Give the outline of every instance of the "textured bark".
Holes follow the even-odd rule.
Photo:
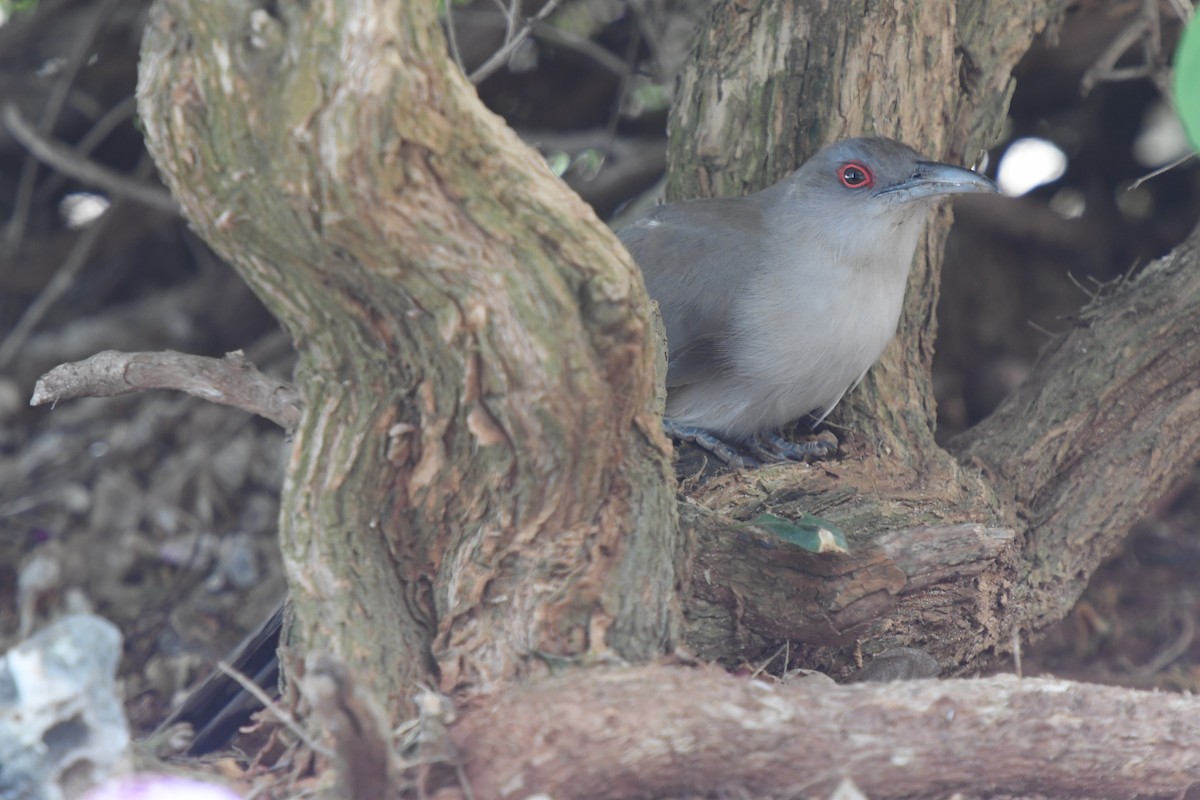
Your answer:
[[[1086,308],[1070,331],[1053,340],[1024,384],[988,419],[951,443],[964,460],[977,464],[1027,528],[1013,608],[1021,626],[1036,630],[1064,616],[1102,559],[1111,552],[1127,530],[1200,459],[1200,280],[1200,232],[1199,228],[1177,250]]]
[[[686,600],[690,647],[728,662],[764,659],[785,639],[801,663],[850,672],[859,652],[876,653],[897,645],[927,646],[950,672],[968,669],[981,655],[1007,651],[1014,631],[1037,631],[1064,615],[1101,558],[1115,550],[1131,523],[1200,456],[1186,426],[1193,418],[1188,360],[1195,349],[1181,346],[1191,320],[1166,302],[1135,336],[1139,353],[1174,364],[1112,385],[1126,338],[1109,335],[1087,345],[1105,385],[1058,366],[1042,369],[1026,384],[1020,420],[1002,414],[971,437],[956,457],[934,444],[930,373],[941,250],[950,215],[936,216],[916,261],[897,340],[833,417],[845,426],[843,459],[829,467],[783,467],[709,481],[691,493],[698,505],[684,516],[698,538],[699,562]],[[1067,5],[1061,2],[993,3],[943,0],[910,4],[762,2],[717,5],[682,81],[672,126],[673,194],[739,194],[775,180],[828,140],[861,133],[897,136],[937,158],[967,161],[999,131],[1012,90],[1011,67]],[[786,518],[814,512],[849,532],[854,556],[759,558],[761,552],[740,556],[759,565],[758,573],[728,563],[747,534],[727,521],[749,519],[764,510]],[[1170,442],[1140,441],[1139,473],[1117,492],[1107,490],[1124,461],[1086,424],[1110,420],[1070,409],[1095,409],[1094,398],[1111,397],[1130,416],[1145,404],[1140,394],[1161,385],[1158,417],[1180,428]],[[962,525],[1007,532],[1002,539],[983,535],[972,553],[958,552],[933,582],[921,579],[894,545],[912,531],[927,540],[945,536],[970,550]],[[799,577],[820,558],[831,562],[817,573],[844,576],[838,590]],[[1055,451],[1035,450],[1048,459],[1033,469],[1030,449],[1046,431],[1054,432]],[[870,607],[878,615],[869,620],[845,612]],[[1176,285],[1160,289],[1178,298],[1192,289]],[[1117,304],[1092,314],[1130,314]],[[1062,483],[1063,464],[1081,470]],[[1059,423],[1072,425],[1078,436],[1063,435]]]
[[[420,681],[485,689],[546,668],[538,652],[570,657],[609,652],[637,662],[669,649],[676,624],[679,545],[667,451],[655,414],[654,340],[650,309],[637,273],[605,228],[476,97],[473,89],[447,60],[433,4],[369,0],[272,5],[280,17],[240,2],[194,3],[163,0],[155,8],[143,46],[138,103],[150,146],[166,182],[202,236],[230,261],[289,330],[300,352],[299,380],[305,406],[285,487],[281,535],[303,645],[341,659],[397,715],[408,710],[400,701]]]
[[[970,0],[932,0],[904,3],[853,2],[817,3],[754,0],[718,4],[683,76],[672,115],[669,195],[678,196],[743,194],[778,180],[826,143],[851,135],[881,135],[901,139],[930,157],[969,163],[999,135],[1013,87],[1011,70],[1052,16],[1065,10],[1066,0],[1029,0],[1001,4]],[[878,452],[918,473],[954,471],[932,439],[933,397],[929,376],[933,349],[940,255],[950,216],[941,213],[930,227],[915,264],[898,337],[858,391],[846,398],[835,416]]]
[[[706,659],[755,662],[788,641],[795,661],[849,674],[856,660],[901,645],[925,646],[948,671],[961,671],[1061,615],[1100,559],[1163,488],[1200,456],[1197,379],[1195,247],[1190,247],[1093,309],[998,415],[958,444],[959,459],[934,444],[930,369],[940,253],[949,214],[937,216],[916,263],[898,342],[839,414],[849,430],[839,462],[727,474],[687,489],[698,503],[681,506],[690,543],[680,536],[654,400],[652,323],[639,278],[612,238],[477,99],[447,62],[430,3],[366,2],[279,4],[281,19],[236,3],[159,2],[142,57],[141,113],[155,157],[189,218],[287,325],[300,350],[304,407],[284,500],[283,539],[304,644],[330,651],[397,713],[415,680],[496,693],[452,729],[479,795],[664,796],[727,785],[767,797],[828,790],[844,775],[872,795],[899,796],[962,787],[1065,794],[1171,792],[1197,779],[1174,760],[1196,737],[1180,727],[1178,752],[1153,749],[1152,724],[1190,718],[1178,698],[1150,708],[1124,694],[1073,694],[1040,685],[981,683],[979,698],[955,685],[801,691],[764,711],[751,685],[703,671],[652,669],[538,681],[546,662],[613,653],[641,662],[671,648],[682,597],[688,645]],[[818,3],[750,0],[717,4],[682,84],[672,137],[675,194],[739,193],[776,179],[823,142],[859,132],[899,136],[936,158],[970,160],[1004,119],[1014,62],[1067,2]],[[851,556],[811,556],[732,523],[766,511],[786,517],[815,512],[849,531]],[[1059,750],[1046,769],[1046,748],[1085,725],[1069,714],[1119,716],[1120,730],[1096,727],[1104,747]],[[691,766],[721,769],[719,782],[688,783]],[[588,763],[568,756],[595,745]]]
[[[461,720],[452,731],[475,797],[516,798],[538,794],[558,798],[754,797],[763,798],[830,797],[843,781],[850,781],[868,798],[956,796],[1179,797],[1200,779],[1200,733],[1195,698],[1007,676],[987,679],[831,686],[822,684],[772,685],[731,677],[717,670],[644,667],[543,681],[512,692]]]
[[[289,432],[297,425],[300,417],[299,397],[294,388],[271,379],[254,368],[241,353],[231,353],[218,360],[168,351],[155,353],[125,353],[108,349],[81,362],[63,364],[41,377],[36,384],[30,405],[51,405],[82,397],[109,397],[155,389],[182,391],[204,400],[241,409],[265,417]]]
[[[702,659],[757,666],[770,661],[773,672],[796,666],[819,669],[840,678],[853,674],[869,658],[898,646],[919,645],[950,673],[970,664],[978,654],[981,631],[993,630],[1006,616],[1005,610],[1015,575],[1012,531],[969,523],[894,529],[867,540],[852,542],[853,553],[843,558],[815,554],[781,544],[777,538],[751,529],[732,530],[694,508],[682,515],[683,524],[697,533],[699,546],[686,613],[685,637],[693,653]],[[785,641],[786,660],[770,660]]]

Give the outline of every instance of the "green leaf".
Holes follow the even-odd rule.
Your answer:
[[[636,76],[630,90],[628,116],[637,117],[645,113],[664,110],[670,107],[673,92],[673,88],[660,83],[656,83],[642,76]]]
[[[757,527],[805,550],[816,553],[830,553],[849,554],[848,541],[843,531],[830,523],[807,512],[800,520],[792,521],[767,513],[762,513],[745,524]]]
[[[555,152],[545,156],[545,161],[548,167],[553,174],[558,177],[562,177],[570,165],[571,161],[570,156],[564,152]]]
[[[37,0],[0,0],[0,25],[4,24],[8,18],[17,14],[33,11],[37,4]]]
[[[1200,152],[1200,15],[1196,15],[1188,25],[1182,37],[1174,57],[1174,73],[1172,87],[1176,108],[1193,149]]]

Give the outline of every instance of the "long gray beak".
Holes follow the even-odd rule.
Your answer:
[[[877,192],[876,196],[890,195],[904,201],[933,196],[963,193],[996,193],[1000,190],[993,181],[968,169],[937,162],[917,162],[916,169],[912,176],[902,181],[883,188]]]

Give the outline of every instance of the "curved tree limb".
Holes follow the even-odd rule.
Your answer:
[[[1002,676],[978,680],[918,681],[841,686],[768,684],[729,676],[721,670],[651,666],[632,669],[578,672],[512,689],[465,713],[450,729],[473,789],[479,797],[634,798],[729,795],[762,798],[827,797],[846,779],[871,798],[928,797],[961,793],[967,796],[1177,797],[1200,780],[1200,703],[1196,698],[1050,680]]]
[[[270,420],[290,432],[300,421],[302,403],[299,394],[293,386],[272,379],[260,372],[239,352],[217,359],[172,352],[144,353],[124,353],[110,350],[101,352],[80,362],[59,365],[38,379],[30,403],[32,407],[85,397],[111,397],[129,393],[158,389],[182,391],[203,400],[237,408]]]
[[[1101,560],[1112,552],[1133,523],[1200,459],[1200,285],[1200,232],[1198,228],[1181,247],[1083,310],[1074,328],[1048,345],[1031,374],[992,416],[951,443],[962,459],[978,464],[1026,528],[1016,600],[1022,624],[1034,629],[1064,614]],[[1042,591],[1039,601],[1030,603],[1030,592]],[[1044,592],[1049,584],[1058,584],[1053,593]]]
[[[302,641],[328,649],[392,715],[419,683],[476,690],[546,670],[533,651],[572,657],[610,651],[636,662],[669,649],[677,627],[676,575],[681,550],[665,440],[656,419],[655,340],[650,306],[635,269],[606,228],[480,100],[449,59],[433,5],[397,0],[331,0],[309,4],[193,3],[159,0],[143,42],[138,96],[149,147],[168,186],[199,233],[232,264],[291,333],[300,357],[297,383],[305,401],[283,497],[282,546]]]

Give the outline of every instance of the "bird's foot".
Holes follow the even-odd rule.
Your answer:
[[[694,426],[678,424],[668,419],[664,419],[663,424],[664,432],[668,437],[693,443],[712,454],[719,460],[736,468],[747,468],[760,466],[761,462],[747,455],[740,453],[736,447],[724,441],[708,430]]]
[[[736,446],[721,439],[709,430],[693,426],[679,424],[664,418],[664,432],[671,438],[690,442],[707,451],[723,462],[737,468],[759,467],[764,464],[790,461],[801,462],[828,458],[836,453],[838,443],[824,439],[798,443],[789,441],[776,432],[759,432],[743,445],[744,452]]]
[[[772,463],[788,461],[802,462],[827,458],[835,454],[837,450],[837,443],[822,438],[800,443],[790,441],[774,431],[756,433],[746,444],[746,449],[757,459],[763,463]]]

